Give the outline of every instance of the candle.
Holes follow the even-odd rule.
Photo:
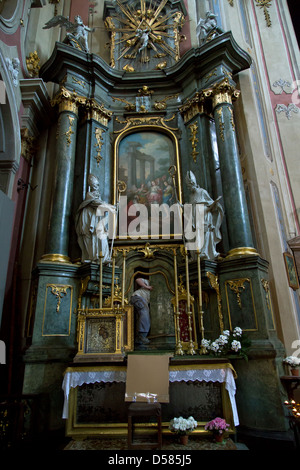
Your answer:
[[[124,308],[125,298],[125,277],[126,259],[126,252],[127,251],[123,250],[123,258],[122,275],[122,308]]]
[[[203,320],[202,299],[202,292],[201,271],[200,250],[198,248],[197,252],[197,256],[198,276],[198,299],[199,311],[200,321],[201,339],[204,339],[204,329]],[[203,346],[201,346],[200,351],[201,354],[205,354],[207,349]]]
[[[181,346],[180,335],[181,337],[180,326],[179,318],[180,316],[179,307],[178,292],[178,288],[177,267],[177,260],[176,249],[175,247],[173,251],[174,255],[174,275],[175,297],[175,317],[176,337],[177,341],[176,342],[176,354],[179,355],[183,355],[182,344]]]
[[[99,308],[102,309],[102,294],[103,276],[103,256],[102,251],[100,251],[99,262],[100,260],[99,267]]]
[[[114,302],[114,286],[115,268],[115,255],[114,250],[112,256],[113,260],[112,271],[111,288],[111,307],[113,310]]]

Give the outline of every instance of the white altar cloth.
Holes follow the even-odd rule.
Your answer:
[[[235,398],[236,389],[235,380],[232,368],[225,365],[210,369],[196,366],[190,366],[190,368],[173,365],[171,365],[169,372],[169,382],[192,381],[200,381],[225,383],[225,388],[228,392],[231,404],[235,426],[239,425],[239,422]],[[106,367],[96,366],[88,370],[81,368],[77,370],[72,368],[66,370],[63,381],[62,388],[64,392],[64,404],[62,418],[68,419],[68,409],[70,389],[84,384],[88,384],[100,382],[126,382],[126,367],[112,367],[109,371]]]

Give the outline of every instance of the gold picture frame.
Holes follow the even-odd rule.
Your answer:
[[[123,356],[125,352],[133,350],[133,306],[127,305],[122,308],[119,305],[113,308],[89,309],[82,309],[78,311],[77,335],[78,349],[74,362],[79,362],[86,359],[95,360],[107,357],[119,357]]]
[[[122,182],[125,188],[121,195],[129,201],[126,210],[129,216],[130,205],[137,203],[149,210],[149,218],[145,222],[145,226],[140,227],[135,235],[129,235],[128,230],[123,233],[123,225],[121,232],[118,226],[117,237],[123,240],[130,239],[167,239],[182,240],[181,214],[173,214],[174,210],[178,210],[176,206],[177,202],[182,202],[181,176],[178,139],[173,129],[155,124],[159,118],[139,118],[138,122],[146,122],[142,125],[129,120],[127,124],[117,137],[114,144],[114,170],[113,193],[113,204],[118,203],[118,183]],[[166,228],[151,226],[155,218],[151,219],[151,210],[152,204],[157,207],[169,206],[170,212],[166,217],[175,216],[176,224]],[[175,169],[173,177],[169,174],[170,167]],[[128,226],[132,222],[130,215],[127,219]]]
[[[285,264],[288,281],[289,285],[293,290],[297,290],[299,287],[299,282],[298,275],[295,263],[294,257],[291,253],[286,252],[284,253],[283,253]]]

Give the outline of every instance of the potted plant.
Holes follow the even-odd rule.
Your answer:
[[[294,376],[299,376],[300,358],[299,358],[295,356],[288,356],[282,361],[286,364],[290,366],[291,370],[291,374]]]
[[[205,430],[212,432],[214,439],[218,442],[222,442],[224,437],[224,433],[227,431],[230,426],[230,425],[226,423],[226,420],[219,417],[218,417],[213,420],[208,422],[205,426]]]
[[[188,441],[188,434],[192,432],[197,426],[197,422],[191,415],[190,417],[186,419],[182,417],[177,418],[173,418],[170,422],[169,429],[174,433],[178,435],[182,444],[186,445]]]
[[[244,335],[243,330],[239,327],[235,327],[233,331],[225,330],[222,333],[216,340],[212,341],[206,339],[202,339],[201,345],[206,351],[206,353],[211,354],[215,356],[240,357],[246,360],[248,359],[247,355],[247,351],[250,345],[249,339]]]

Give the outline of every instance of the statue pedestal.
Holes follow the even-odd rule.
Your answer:
[[[47,407],[47,415],[50,419],[44,426],[54,429],[62,427],[61,413],[57,411],[63,408],[63,396],[61,392],[61,383],[64,370],[73,359],[77,351],[77,313],[79,298],[86,288],[89,292],[90,297],[95,296],[98,303],[99,291],[99,265],[92,263],[79,264],[48,262],[39,262],[33,273],[33,278],[31,302],[27,329],[32,343],[25,352],[23,359],[25,365],[23,389],[23,393],[41,395],[42,407]],[[103,271],[103,283],[107,285],[106,295],[110,294],[111,278],[111,267],[105,267]],[[123,360],[123,355],[119,354],[114,360]],[[106,355],[106,362],[110,360]]]
[[[277,337],[274,320],[268,280],[268,262],[257,256],[249,256],[226,259],[219,264],[219,277],[222,300],[225,329],[233,329],[237,326],[241,327],[251,341],[251,345],[248,355],[249,361],[240,360],[232,361],[237,374],[237,403],[241,423],[248,428],[266,431],[286,431],[288,424],[285,419],[283,406],[282,389],[279,378],[283,375],[283,369],[282,360],[285,354],[283,346]]]

